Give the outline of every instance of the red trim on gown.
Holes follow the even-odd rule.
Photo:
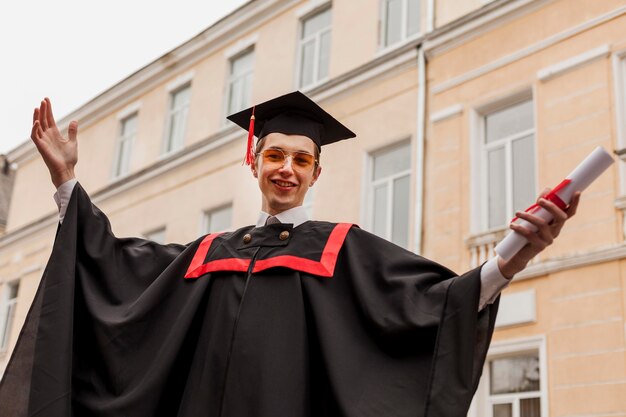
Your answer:
[[[256,261],[252,270],[253,274],[274,267],[284,267],[303,272],[325,277],[332,277],[340,250],[350,229],[353,225],[349,223],[339,223],[332,230],[323,250],[319,261],[309,259],[291,255],[282,255]],[[203,263],[213,242],[221,233],[207,235],[200,244],[185,275],[185,278],[197,278],[209,272],[224,271],[232,271],[245,272],[250,268],[251,259],[233,258],[217,259]]]

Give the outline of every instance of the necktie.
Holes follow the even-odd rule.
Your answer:
[[[269,216],[266,221],[265,224],[266,225],[268,225],[280,223],[280,220],[278,219],[274,216]]]

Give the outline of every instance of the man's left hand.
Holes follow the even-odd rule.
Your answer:
[[[515,223],[510,223],[510,228],[526,238],[528,242],[521,250],[507,261],[500,258],[498,260],[498,266],[501,272],[507,279],[511,279],[515,274],[523,270],[529,261],[551,244],[560,233],[563,226],[568,219],[575,215],[580,199],[580,192],[575,192],[569,205],[565,210],[560,209],[556,204],[544,198],[551,190],[546,188],[540,195],[537,201],[537,204],[552,214],[553,220],[549,222],[535,215],[525,212],[517,212],[516,215],[519,219],[525,220],[537,227],[537,231],[532,231],[528,228]]]

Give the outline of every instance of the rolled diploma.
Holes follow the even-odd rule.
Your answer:
[[[569,204],[574,193],[585,189],[611,165],[614,161],[610,154],[601,147],[597,147],[594,151],[583,160],[566,178],[572,181],[555,194],[565,203]],[[513,256],[526,245],[527,239],[513,230],[513,233],[509,233],[495,248],[496,253],[505,260],[509,259]],[[533,214],[550,222],[553,218],[552,214],[540,207],[531,212]],[[524,220],[520,220],[518,224],[523,226],[533,231],[538,230],[534,225]]]

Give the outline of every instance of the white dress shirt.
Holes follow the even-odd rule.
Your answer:
[[[479,304],[479,311],[483,309],[487,304],[492,304],[503,289],[507,287],[510,281],[503,276],[500,271],[498,265],[498,257],[494,256],[481,267],[481,290]],[[73,179],[66,182],[59,187],[54,195],[54,199],[59,209],[59,222],[63,221],[72,192],[77,180]],[[282,223],[289,223],[296,227],[309,220],[310,220],[305,210],[301,205],[287,210],[277,214],[274,216]],[[260,227],[264,226],[269,214],[261,211],[255,227]]]

